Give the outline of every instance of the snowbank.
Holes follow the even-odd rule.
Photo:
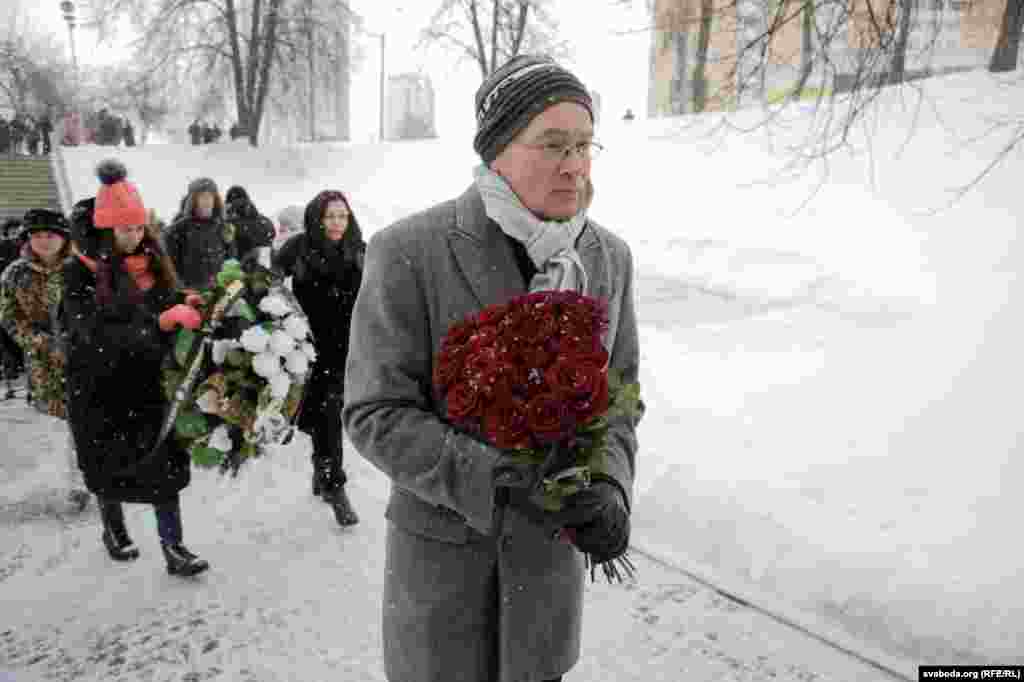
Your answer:
[[[873,155],[839,154],[820,189],[814,176],[783,184],[758,182],[779,176],[782,163],[764,134],[726,137],[718,149],[677,120],[611,125],[599,135],[609,149],[595,165],[596,200],[591,214],[631,242],[638,265],[643,362],[641,379],[648,412],[640,432],[636,543],[754,585],[895,652],[922,661],[1020,661],[1024,645],[1024,549],[1008,541],[1024,504],[1010,486],[1024,475],[1015,386],[1006,379],[1020,375],[1022,249],[1018,239],[1020,155],[1010,157],[981,185],[945,212],[929,215],[954,187],[981,170],[1001,143],[995,138],[967,147],[960,143],[982,127],[981,101],[989,114],[1024,109],[1023,89],[1000,89],[979,73],[934,80],[925,86],[931,102],[918,112],[899,97],[886,98],[872,143]],[[169,145],[118,151],[148,204],[169,219],[191,177],[210,175],[223,188],[241,182],[267,216],[306,202],[324,187],[347,191],[367,233],[465,189],[474,163],[468,130],[465,139],[371,145],[251,149],[240,143],[193,147]],[[66,150],[74,198],[94,193],[93,166],[112,150],[88,147]]]

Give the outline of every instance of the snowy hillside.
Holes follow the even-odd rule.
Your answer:
[[[1019,241],[1021,154],[1012,155],[985,182],[949,209],[932,216],[954,187],[981,171],[999,145],[997,139],[966,148],[960,142],[981,130],[980,101],[990,112],[1024,110],[1024,89],[1000,90],[982,73],[929,81],[930,104],[918,111],[905,98],[893,98],[880,116],[871,156],[833,157],[828,178],[805,210],[793,213],[815,188],[815,177],[787,185],[756,184],[780,167],[763,134],[730,137],[718,152],[678,121],[615,123],[598,135],[609,149],[593,166],[597,195],[591,215],[629,240],[638,263],[643,393],[649,409],[641,428],[635,542],[683,565],[770,594],[894,652],[920,661],[1024,661],[1024,550],[1008,541],[1024,508],[1015,484],[1024,478],[1015,378],[1021,374],[1023,252]],[[268,216],[330,187],[347,191],[366,232],[370,234],[405,214],[453,196],[469,185],[474,159],[469,130],[463,138],[414,143],[252,150],[239,143],[196,148],[167,145],[118,151],[147,203],[169,220],[190,179],[209,174],[222,188],[241,183]],[[74,198],[90,197],[98,185],[91,168],[112,150],[91,147],[66,150]]]

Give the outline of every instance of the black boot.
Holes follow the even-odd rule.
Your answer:
[[[117,561],[135,561],[139,556],[139,551],[128,535],[124,521],[123,510],[119,502],[99,500],[99,509],[104,528],[102,536],[102,540],[111,558]]]
[[[344,485],[338,485],[332,490],[324,493],[324,500],[330,504],[338,524],[343,527],[351,526],[357,524],[359,519],[352,507],[347,495]]]
[[[171,545],[162,543],[161,545],[167,565],[167,571],[170,575],[185,576],[195,576],[209,569],[209,564],[191,552],[181,543]]]
[[[320,497],[323,493],[325,478],[324,472],[314,468],[314,472],[312,478],[312,494],[316,497]]]

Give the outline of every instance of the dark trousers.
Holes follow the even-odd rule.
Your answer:
[[[305,395],[298,425],[300,429],[311,435],[313,443],[312,463],[315,473],[320,476],[323,490],[329,491],[345,484],[348,480],[343,468],[343,431],[341,413],[343,405],[343,390],[337,373],[326,367],[315,366]]]
[[[183,532],[179,501],[177,497],[172,501],[153,505],[157,521],[158,533],[162,544],[174,545],[182,543],[183,537]],[[104,526],[117,536],[126,534],[122,502],[99,499],[99,507]]]

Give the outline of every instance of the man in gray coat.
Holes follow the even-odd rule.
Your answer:
[[[562,512],[549,513],[532,506],[528,492],[539,477],[536,467],[517,464],[507,454],[451,426],[430,387],[435,357],[450,325],[486,307],[534,290],[570,289],[609,300],[610,327],[605,342],[611,365],[629,382],[637,381],[639,352],[634,303],[633,258],[625,242],[586,216],[592,195],[591,162],[597,151],[590,94],[574,75],[545,57],[517,57],[490,76],[476,94],[478,130],[473,144],[484,163],[474,170],[475,181],[463,195],[405,219],[376,234],[368,244],[363,283],[354,308],[347,369],[343,421],[356,450],[392,479],[386,545],[387,574],[383,608],[383,637],[386,674],[391,682],[544,682],[560,680],[579,658],[585,553],[599,564],[619,557],[627,550],[635,464],[637,418],[622,418],[611,424],[607,454],[609,475],[597,477],[589,488],[569,498]],[[551,530],[563,527],[574,530],[574,545],[556,538]]]

